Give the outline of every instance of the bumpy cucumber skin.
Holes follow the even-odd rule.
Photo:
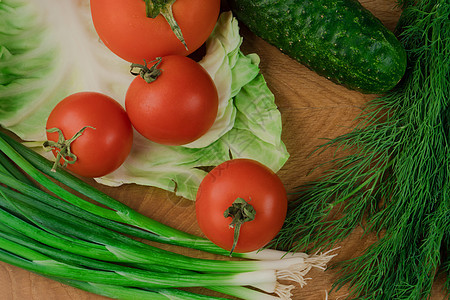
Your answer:
[[[406,68],[406,54],[403,47],[392,32],[385,28],[385,26],[356,0],[231,0],[230,5],[235,16],[254,33],[286,54],[300,62],[319,74],[339,84],[364,93],[383,93],[393,88],[403,76]]]

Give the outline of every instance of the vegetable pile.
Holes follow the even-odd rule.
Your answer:
[[[400,1],[404,8],[397,29],[399,39],[356,1],[272,1],[234,0],[230,3],[234,12],[253,32],[326,78],[365,93],[389,92],[369,103],[356,129],[321,146],[319,150],[334,147],[346,151],[319,180],[298,188],[298,198],[288,204],[286,190],[276,173],[290,157],[281,138],[281,116],[259,68],[259,56],[242,54],[238,23],[230,11],[219,15],[220,1],[183,0],[105,1],[2,0],[0,4],[0,125],[28,143],[23,144],[0,131],[0,260],[75,287],[109,297],[125,299],[220,299],[226,295],[244,299],[290,299],[293,285],[284,284],[289,280],[303,286],[310,268],[324,269],[333,256],[328,253],[309,255],[296,250],[325,251],[347,238],[356,226],[363,225],[366,233],[376,233],[380,238],[360,256],[341,263],[341,275],[333,288],[349,287],[348,298],[369,299],[427,299],[437,276],[444,276],[450,289],[450,107],[450,4],[448,0]],[[151,219],[93,188],[77,176],[92,177],[98,182],[113,186],[134,183],[162,188],[196,202],[197,223],[207,239],[182,232]],[[160,243],[196,249],[218,256],[212,259],[193,258],[163,249]],[[30,148],[43,144],[54,153],[53,162],[44,158],[44,151]],[[202,287],[217,292],[212,297],[193,292],[190,287]],[[270,246],[288,251],[256,249]],[[195,62],[195,53],[203,58]]]
[[[290,299],[293,286],[279,283],[286,280],[305,285],[304,275],[313,267],[323,269],[332,256],[327,254],[310,256],[300,253],[292,255],[277,251],[250,252],[262,247],[276,234],[283,222],[287,205],[286,193],[281,182],[270,168],[277,171],[289,156],[281,139],[281,119],[272,95],[259,71],[257,55],[244,55],[239,49],[242,41],[237,23],[230,12],[222,14],[217,23],[219,1],[210,1],[212,14],[204,18],[210,25],[196,23],[193,27],[188,1],[138,1],[141,13],[160,35],[160,25],[168,26],[171,40],[164,35],[158,38],[170,44],[184,45],[181,53],[155,52],[131,55],[131,73],[97,38],[87,14],[90,10],[86,2],[60,1],[6,1],[0,2],[0,13],[6,29],[0,40],[2,48],[1,124],[24,140],[40,143],[47,136],[44,146],[56,156],[54,163],[0,132],[0,260],[61,282],[105,296],[124,299],[216,299],[177,288],[204,287],[223,294],[245,299]],[[201,167],[215,166],[234,157],[249,157],[267,163],[268,167],[255,160],[248,159],[275,180],[279,189],[280,214],[268,237],[259,240],[256,248],[241,248],[248,236],[245,229],[231,251],[220,248],[207,239],[184,233],[150,219],[96,190],[64,169],[84,177],[95,177],[98,181],[115,185],[130,182],[152,185],[174,191],[188,199],[195,198],[198,186],[207,173]],[[165,243],[230,256],[235,249],[249,254],[233,253],[243,260],[199,259],[160,249],[142,241]],[[110,19],[100,5],[112,7],[111,3],[92,0],[91,10],[97,32],[111,50],[117,50],[105,33],[101,23]],[[258,220],[264,220],[264,196],[241,194],[254,202]],[[204,43],[207,37],[206,54],[199,63],[185,56]],[[198,10],[208,13],[207,6],[200,1]],[[138,42],[135,32],[123,36]],[[116,35],[120,31],[106,24],[106,28]],[[126,43],[120,46],[136,49],[136,44]],[[193,40],[192,28],[198,31],[197,41]],[[114,4],[132,7],[126,0]],[[148,46],[162,45],[153,39]],[[114,18],[122,10],[113,9]],[[131,75],[141,75],[130,83]],[[234,233],[227,225],[224,230]],[[140,133],[133,133],[131,125]],[[16,18],[22,20],[13,26]]]
[[[222,14],[207,44],[207,53],[199,63],[208,71],[215,83],[219,93],[219,105],[216,121],[205,135],[193,142],[182,146],[168,146],[155,143],[136,135],[130,156],[117,171],[96,180],[101,183],[115,186],[125,183],[135,183],[162,188],[194,201],[200,183],[207,174],[201,167],[216,166],[232,158],[249,158],[259,161],[276,172],[283,166],[289,156],[281,137],[282,126],[280,113],[276,106],[274,96],[267,86],[263,76],[259,71],[259,56],[252,54],[244,55],[239,48],[242,42],[237,21],[229,11]]]
[[[0,259],[5,262],[94,293],[120,299],[134,299],[141,297],[152,299],[215,299],[220,298],[196,294],[174,288],[183,287],[204,287],[225,294],[244,299],[289,299],[292,286],[280,284],[278,280],[289,280],[304,284],[304,275],[313,267],[324,268],[331,256],[326,254],[309,256],[300,253],[291,255],[273,250],[264,250],[257,253],[234,254],[246,260],[234,261],[192,258],[164,250],[132,238],[133,237],[151,241],[193,248],[227,256],[228,252],[216,246],[208,240],[181,232],[146,217],[104,194],[62,169],[52,172],[53,163],[4,134],[0,132],[0,219]],[[69,191],[69,187],[85,197],[80,197]],[[242,286],[254,286],[256,290]],[[45,188],[41,190],[34,182]]]
[[[334,285],[337,289],[349,284],[348,298],[367,299],[426,299],[430,295],[433,283],[440,276],[446,278],[447,292],[450,286],[449,258],[450,242],[450,63],[450,2],[443,0],[428,1],[403,1],[404,9],[398,24],[399,37],[407,52],[408,66],[405,76],[398,86],[384,96],[376,99],[369,104],[359,124],[352,132],[331,140],[321,147],[325,149],[333,147],[352,153],[333,160],[334,167],[317,181],[299,188],[297,200],[291,202],[285,225],[273,245],[294,250],[310,247],[317,249],[332,247],[349,235],[355,227],[362,224],[366,233],[373,232],[380,235],[380,239],[367,249],[362,255],[341,263],[341,276]]]
[[[28,143],[30,147],[37,145],[36,151],[41,151],[40,146],[46,139],[45,122],[51,111],[62,99],[76,92],[95,91],[109,96],[125,106],[125,94],[132,80],[129,62],[122,60],[101,43],[92,23],[90,8],[87,1],[73,1],[29,0],[7,0],[0,3],[0,19],[4,22],[5,34],[1,34],[0,45],[1,49],[0,122],[1,126],[15,133],[23,140],[37,143]],[[206,53],[199,63],[208,73],[214,81],[219,97],[217,116],[212,126],[202,137],[191,143],[181,146],[170,146],[154,143],[136,133],[130,155],[121,168],[96,180],[103,184],[116,186],[126,183],[134,183],[152,186],[170,191],[194,201],[199,184],[207,173],[201,168],[215,166],[229,159],[245,157],[259,161],[276,172],[283,166],[289,156],[281,137],[281,116],[274,101],[274,97],[259,70],[259,57],[254,54],[244,55],[239,48],[242,42],[237,21],[229,11],[221,15],[206,43]],[[143,59],[132,63],[144,64]]]

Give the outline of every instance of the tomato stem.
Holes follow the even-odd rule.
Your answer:
[[[166,20],[177,38],[181,41],[187,51],[188,48],[182,33],[181,29],[175,19],[173,13],[172,6],[176,0],[144,0],[146,7],[146,16],[150,18],[155,18],[161,14]]]
[[[56,149],[57,153],[56,160],[51,170],[55,173],[58,166],[66,167],[68,164],[72,164],[76,162],[77,158],[75,154],[71,152],[71,148],[70,147],[72,142],[82,135],[84,131],[88,128],[95,129],[94,127],[90,126],[85,126],[80,130],[70,139],[66,140],[63,133],[59,128],[55,128],[47,129],[47,132],[51,133],[58,132],[58,140],[57,142],[49,140],[43,143],[44,149],[50,151]],[[64,162],[61,166],[61,161],[62,159]]]
[[[158,78],[161,73],[161,70],[157,68],[162,61],[162,57],[159,57],[149,63],[154,63],[149,69],[148,64],[144,59],[144,63],[143,65],[139,64],[135,64],[135,63],[131,64],[130,73],[135,76],[139,76],[138,75],[148,83],[150,83],[154,81]],[[139,72],[135,72],[134,70],[135,68],[139,68]]]
[[[234,250],[237,244],[239,237],[241,226],[246,222],[251,221],[255,219],[256,212],[252,205],[250,204],[242,198],[237,198],[232,204],[224,213],[225,218],[231,217],[232,221],[229,226],[230,228],[234,228],[234,234],[233,245],[230,251],[229,255],[231,257]]]

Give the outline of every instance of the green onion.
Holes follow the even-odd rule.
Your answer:
[[[17,232],[13,229],[0,222],[0,236],[28,248],[41,253],[55,260],[79,267],[88,267],[92,269],[98,269],[119,272],[132,272],[141,266],[148,270],[155,272],[163,272],[175,274],[197,274],[197,273],[175,268],[170,268],[165,266],[151,265],[133,265],[129,267],[122,265],[91,259],[47,246]],[[222,286],[209,286],[208,289],[244,299],[274,299],[275,297],[248,288],[233,286],[234,287]],[[72,284],[75,280],[66,280],[64,281],[69,281],[67,284],[77,287],[82,284],[84,290],[93,291],[88,289],[93,285],[97,287],[95,293],[104,295],[98,287],[106,288],[106,293],[110,290],[116,291],[122,291],[119,293],[133,293],[129,295],[137,296],[143,292],[135,289],[128,289],[122,290],[123,288],[111,285],[76,282],[77,285]],[[56,280],[63,282],[60,277]],[[161,293],[160,288],[156,292]],[[165,290],[166,295],[169,290]],[[156,290],[152,290],[154,293]]]
[[[132,268],[124,268],[119,265],[109,268],[113,270],[104,271],[105,263],[95,260],[91,260],[84,257],[78,259],[78,263],[89,267],[89,269],[67,264],[36,251],[31,248],[29,244],[40,245],[32,241],[22,238],[18,240],[23,244],[28,244],[24,246],[16,242],[19,235],[8,235],[8,231],[3,229],[0,235],[0,248],[6,251],[0,251],[0,260],[8,263],[37,273],[46,276],[53,276],[88,282],[137,287],[155,288],[166,287],[184,287],[211,286],[215,285],[226,286],[254,285],[260,287],[264,286],[268,292],[277,292],[276,288],[285,288],[285,286],[279,285],[276,281],[276,272],[272,270],[268,270],[233,274],[181,274],[154,272]],[[69,257],[72,261],[76,260],[75,256],[66,253],[59,250],[51,250],[52,248],[47,246],[45,251],[57,251],[51,253],[60,259]],[[6,223],[16,229],[16,224]],[[41,245],[39,249],[46,247]]]
[[[27,198],[20,194],[10,191],[10,195],[14,194],[15,200],[23,199],[31,204],[21,206],[26,215],[34,217],[30,221],[35,222],[39,225],[44,224],[42,230],[0,209],[0,217],[5,221],[13,225],[24,234],[28,233],[40,242],[85,256],[109,261],[133,263],[144,263],[149,262],[162,264],[168,266],[198,271],[221,272],[245,272],[266,269],[288,269],[290,266],[303,263],[304,258],[291,258],[275,261],[237,261],[211,260],[192,258],[170,252],[142,243],[89,222],[76,216],[54,209],[50,206],[41,206],[45,211],[32,207],[32,199]],[[80,241],[74,242],[69,239],[63,239],[55,235],[53,231],[69,236],[77,237]],[[0,181],[5,176],[0,175]],[[4,179],[3,183],[9,183]],[[12,211],[15,207],[9,207]]]
[[[39,258],[38,253],[44,254],[41,258],[50,258],[56,261],[60,262],[81,268],[86,267],[91,269],[108,271],[113,272],[117,272],[122,274],[135,273],[143,277],[148,277],[149,274],[154,275],[145,270],[140,270],[136,268],[99,261],[76,255],[44,245],[14,231],[15,230],[4,225],[0,224],[0,238],[6,239],[19,245],[26,247],[21,249],[30,249],[36,251],[35,255],[36,255],[35,259]],[[211,286],[206,288],[235,296],[238,295],[247,295],[247,298],[252,298],[248,296],[252,294],[254,299],[258,299],[268,297],[267,300],[275,297],[242,287],[235,287],[219,286],[215,287]],[[163,267],[152,269],[156,272],[169,272],[172,274],[197,274],[190,272],[179,272],[175,269],[168,269]],[[110,287],[107,289],[118,289],[119,287],[108,286]],[[133,289],[126,291],[136,293],[137,290]],[[161,293],[160,289],[152,291],[155,292]],[[1,245],[5,245],[2,241]],[[164,293],[168,293],[167,289]],[[24,257],[26,254],[22,254]],[[1,248],[5,246],[0,246]]]
[[[61,170],[51,172],[51,163],[0,132],[0,153],[3,157],[0,166],[0,204],[0,218],[4,223],[0,225],[0,259],[33,272],[91,290],[103,287],[105,292],[116,291],[123,293],[157,293],[157,297],[161,297],[163,288],[166,296],[172,293],[180,293],[172,288],[201,286],[225,294],[244,299],[273,299],[278,297],[261,292],[274,293],[284,299],[288,299],[293,286],[280,284],[277,280],[287,280],[297,282],[302,286],[305,282],[304,276],[311,267],[323,268],[332,256],[327,254],[311,256],[301,253],[280,259],[287,253],[273,250],[264,250],[263,260],[199,259],[167,251],[140,241],[135,238],[190,247],[225,255],[229,254],[205,239],[179,231],[148,218],[117,201],[101,193],[77,178]],[[77,196],[65,187],[77,190],[91,199],[94,203]],[[40,189],[27,177],[29,176],[45,189]],[[31,164],[32,160],[43,168],[37,168]],[[254,286],[255,290],[241,285]],[[189,295],[179,294],[181,298]],[[151,291],[143,290],[151,287]],[[107,208],[97,205],[102,204]]]
[[[47,276],[53,276],[65,278],[69,276],[71,279],[90,282],[133,287],[153,288],[168,287],[192,287],[218,285],[232,286],[260,284],[263,283],[273,284],[275,290],[276,275],[274,271],[268,270],[234,274],[207,274],[187,275],[163,273],[147,272],[136,270],[132,272],[114,272],[77,267],[57,261],[29,248],[1,237],[0,239],[0,257],[1,260],[10,264]]]
[[[28,174],[41,184],[57,195],[69,202],[93,214],[98,215],[111,220],[121,222],[147,230],[159,236],[170,237],[167,241],[180,246],[194,246],[200,250],[227,255],[228,253],[207,240],[175,229],[148,218],[131,209],[120,202],[99,191],[61,168],[58,172],[51,171],[53,164],[38,154],[27,148],[6,135],[0,132],[0,150],[6,154]],[[53,178],[67,186],[77,191],[93,200],[110,208],[111,209],[105,209],[83,200],[71,194],[45,177],[42,173]]]
[[[124,223],[130,225],[129,227],[121,226],[115,229],[126,234],[128,230],[132,230],[135,236],[154,241],[166,243],[200,250],[212,253],[228,256],[229,252],[222,249],[206,239],[174,229],[142,215],[116,200],[94,188],[83,181],[62,169],[57,172],[51,171],[53,163],[19,143],[0,131],[0,150],[4,152],[29,175],[41,184],[60,197],[90,213],[112,221]],[[259,251],[250,253],[233,253],[235,257],[263,260],[277,260],[287,255],[291,257],[306,257],[304,253],[296,254],[267,249]],[[106,209],[98,206],[73,195],[56,184],[43,175],[42,173],[75,190],[95,201],[110,208]],[[136,227],[142,230],[135,230]]]

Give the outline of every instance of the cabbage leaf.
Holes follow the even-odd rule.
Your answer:
[[[129,64],[112,53],[99,41],[90,18],[89,1],[59,0],[1,0],[0,5],[0,125],[15,133],[31,147],[42,143],[45,139],[45,122],[52,108],[65,97],[78,91],[97,91],[111,96],[123,105],[126,90],[133,77],[129,72]],[[135,132],[133,147],[129,156],[121,167],[107,176],[95,179],[100,183],[113,186],[131,183],[153,186],[170,191],[188,199],[194,199],[199,185],[209,169],[231,158],[249,158],[257,160],[277,172],[290,157],[281,139],[281,117],[271,93],[259,69],[259,57],[255,54],[245,55],[240,49],[242,41],[237,21],[230,12],[223,12],[220,17],[214,30],[206,44],[206,53],[200,63],[213,78],[219,93],[219,110],[213,127],[201,138],[189,144],[181,146],[167,146],[153,143]],[[40,147],[35,149],[44,153]]]

